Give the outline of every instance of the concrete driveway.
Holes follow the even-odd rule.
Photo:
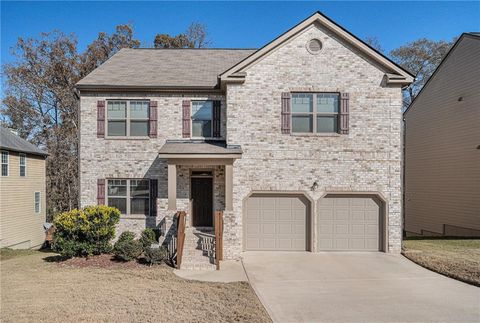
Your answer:
[[[280,252],[245,252],[243,258],[243,262],[248,278],[260,299],[275,322],[480,322],[480,288],[465,284],[432,272],[413,263],[402,256],[379,253],[312,253]]]

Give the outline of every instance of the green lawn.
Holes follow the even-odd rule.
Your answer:
[[[403,249],[403,253],[406,257],[422,266],[447,276],[453,278],[475,285],[480,286],[480,239],[449,239],[445,238],[427,239],[417,239],[411,238],[404,241]]]

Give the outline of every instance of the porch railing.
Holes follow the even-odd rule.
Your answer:
[[[220,268],[220,261],[223,260],[223,212],[221,211],[215,211],[215,221],[214,225],[215,231],[215,261],[216,269],[219,270]]]
[[[184,247],[185,237],[186,214],[186,212],[184,211],[180,211],[176,214],[178,215],[177,224],[177,242],[176,263],[176,268],[179,269],[181,268],[181,265]]]

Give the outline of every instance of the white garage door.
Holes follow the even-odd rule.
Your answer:
[[[356,197],[354,196],[342,197],[335,196],[322,198],[319,203],[318,220],[318,250],[340,250],[363,251],[376,251],[381,250],[381,223],[380,218],[381,204],[376,198],[368,197]]]
[[[309,203],[304,197],[296,196],[272,196],[253,196],[248,199],[246,203],[245,238],[245,250],[280,250],[303,251],[307,249],[307,212]]]

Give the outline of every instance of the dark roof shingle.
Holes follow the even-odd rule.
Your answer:
[[[2,149],[14,151],[27,153],[45,156],[49,155],[48,154],[34,145],[18,136],[14,134],[9,130],[5,128],[0,126],[0,148]]]
[[[103,64],[77,83],[78,88],[91,86],[108,87],[182,87],[186,88],[197,87],[214,88],[217,84],[217,76],[256,51],[255,49],[122,49]]]

